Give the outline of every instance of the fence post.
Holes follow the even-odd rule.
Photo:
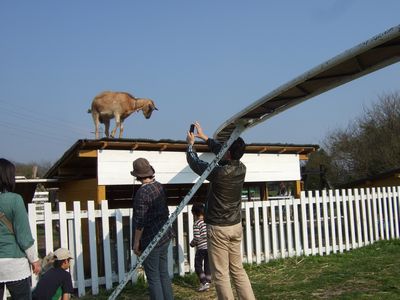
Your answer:
[[[59,227],[60,233],[59,231],[60,237],[60,243],[61,247],[66,248],[72,251],[69,246],[68,233],[68,226],[66,204],[65,202],[59,202],[58,207],[58,217]]]
[[[377,207],[378,202],[376,190],[375,188],[372,188],[372,197],[373,215],[373,221],[372,219],[374,226],[374,234],[375,232],[374,239],[375,241],[379,240],[379,219]]]
[[[178,242],[178,267],[179,271],[178,271],[180,276],[184,276],[185,272],[184,253],[184,247],[183,249],[184,241],[184,237],[183,218],[183,213],[182,213],[177,216],[178,224],[177,222],[178,238],[177,236]]]
[[[289,198],[291,199],[285,199],[286,217],[286,227],[287,245],[288,255],[290,258],[293,254],[293,242],[292,223],[291,213],[293,206],[293,198]]]
[[[67,227],[68,243],[69,247],[68,248],[71,253],[71,254],[75,254],[75,245],[74,230],[74,226],[73,219],[68,219],[67,222]],[[75,283],[77,282],[76,262],[77,261],[71,260],[70,265],[70,273],[74,284]],[[76,287],[76,286],[77,285],[73,286]]]
[[[349,216],[348,217],[348,221],[350,225],[351,247],[353,249],[357,248],[356,237],[355,231],[354,212],[354,197],[351,189],[348,189],[348,207],[349,211],[348,212]]]
[[[373,224],[372,205],[372,197],[370,188],[367,188],[366,191],[367,210],[368,220],[368,224],[369,242],[371,245],[374,241],[374,228]]]
[[[264,245],[264,261],[267,262],[270,260],[270,239],[269,228],[268,209],[268,204],[269,206],[270,202],[264,201],[262,203],[263,221],[263,225]]]
[[[335,210],[334,204],[334,200],[333,191],[331,190],[329,190],[329,202],[330,218],[331,236],[331,241],[332,241],[331,245],[333,253],[337,253],[336,238],[335,217],[334,208]]]
[[[80,297],[85,295],[85,284],[83,260],[82,236],[81,231],[81,209],[80,202],[74,201],[73,205],[74,213],[74,220],[75,252],[75,264],[77,272],[78,288],[78,296]]]
[[[116,223],[116,240],[117,252],[116,250],[117,255],[116,255],[118,263],[118,282],[122,282],[124,278],[125,274],[125,254],[124,250],[123,231],[123,225],[122,214],[120,209],[116,209],[116,215],[115,213]]]
[[[308,257],[309,253],[308,234],[308,225],[307,218],[306,203],[305,194],[303,193],[301,193],[300,203],[301,205],[302,226],[303,240],[303,254]]]
[[[130,209],[129,218],[129,223],[130,233],[129,237],[130,241],[130,253],[131,263],[130,268],[133,268],[136,264],[137,260],[137,256],[134,253],[133,249],[133,245],[134,241],[132,240],[133,234],[132,235],[133,225],[133,209]],[[136,283],[137,281],[138,275],[136,270],[132,275],[132,283]]]
[[[395,187],[394,198],[394,211],[395,225],[396,237],[398,238],[400,237],[399,228],[399,212],[398,210],[400,206],[400,187],[399,185],[396,189]]]
[[[359,194],[358,189],[354,189],[354,198],[356,219],[357,235],[357,245],[358,247],[362,247],[363,246],[362,235],[361,221],[360,206],[360,198]]]
[[[384,235],[384,239],[388,240],[390,239],[389,230],[389,226],[388,207],[388,201],[389,201],[386,187],[382,187],[382,195],[383,207],[384,225],[384,230],[385,228]]]
[[[295,247],[296,255],[299,256],[303,253],[302,252],[300,240],[300,231],[299,224],[298,207],[299,201],[294,201],[293,209],[294,213],[294,227],[295,243]]]
[[[54,252],[53,235],[53,227],[52,218],[51,203],[45,203],[44,206],[44,212],[45,222],[44,220],[45,228],[45,239],[46,255],[50,252]]]
[[[384,239],[387,240],[390,238],[389,235],[389,226],[388,207],[388,196],[386,191],[387,191],[386,187],[382,187],[382,192],[383,210],[383,215],[385,228],[385,232]]]
[[[312,191],[308,191],[308,199],[307,199],[309,215],[310,237],[311,243],[311,255],[316,255],[317,251],[316,244],[315,227],[314,208],[315,200],[313,196]],[[301,193],[301,197],[305,197],[305,193],[303,190]]]
[[[247,202],[241,204],[242,208],[244,205],[245,211],[246,229],[245,233],[246,241],[246,253],[247,263],[251,264],[253,262],[252,247],[252,239],[251,222],[250,207],[249,202]]]
[[[32,203],[28,204],[28,211],[29,223],[32,235],[34,238],[34,245],[36,252],[38,252],[37,235],[37,228],[36,223],[37,225],[36,215],[37,217],[36,210],[36,205]],[[37,276],[32,273],[34,272],[31,272],[32,283],[32,287],[36,286],[38,280]],[[6,295],[7,291],[5,288],[4,293],[4,299],[6,299]]]
[[[322,220],[321,215],[321,199],[319,191],[317,190],[315,193],[316,213],[317,228],[318,244],[318,251],[319,255],[323,255],[322,228],[321,224]]]
[[[277,251],[277,237],[276,218],[276,212],[275,205],[276,201],[272,199],[270,208],[271,214],[271,224],[272,242],[272,256],[275,260],[276,259],[278,258]]]
[[[330,242],[329,229],[328,214],[327,199],[327,195],[326,190],[323,190],[322,193],[322,198],[323,214],[324,232],[325,250],[325,254],[328,255],[330,254]]]
[[[348,200],[348,196],[346,192],[346,190],[342,189],[342,203],[343,213],[344,229],[345,247],[346,251],[350,250],[349,229],[348,212],[348,203],[347,205]]]
[[[96,223],[95,214],[94,201],[88,201],[88,220],[89,242],[90,257],[91,273],[91,287],[93,295],[97,295],[99,292],[98,267],[97,266],[97,249],[96,245],[97,240],[96,231]]]
[[[253,202],[254,208],[254,213],[255,235],[255,239],[256,263],[259,264],[261,263],[261,242],[260,223],[259,208],[261,207],[259,201],[255,202]]]
[[[361,201],[362,219],[361,225],[362,223],[363,234],[364,238],[363,239],[363,243],[364,245],[368,245],[369,244],[368,239],[368,228],[365,203],[366,198],[365,196],[365,192],[364,188],[362,188],[360,189]]]
[[[188,205],[187,207],[188,219],[188,239],[189,243],[193,240],[194,236],[193,230],[193,226],[194,220],[192,212],[191,214],[192,205]],[[194,265],[195,259],[195,248],[193,247],[189,247],[188,254],[189,252],[189,261],[190,271],[191,273],[195,272]]]
[[[112,278],[111,255],[110,241],[109,220],[109,216],[108,203],[106,200],[102,200],[104,201],[101,201],[101,215],[102,219],[103,247],[104,262],[105,274],[105,279],[106,289],[108,290],[112,288]]]
[[[339,252],[342,253],[343,251],[343,241],[342,222],[342,213],[341,206],[342,198],[340,195],[339,189],[338,191],[336,188],[335,193],[336,208],[337,228],[338,242]]]
[[[385,235],[384,228],[384,215],[382,205],[382,191],[380,187],[377,190],[378,200],[377,198],[378,203],[378,207],[379,221],[378,226],[379,224],[380,234],[380,240],[383,240]]]
[[[388,205],[389,213],[390,231],[390,237],[388,238],[395,238],[394,226],[393,213],[393,206],[394,194],[392,191],[392,187],[388,187]]]

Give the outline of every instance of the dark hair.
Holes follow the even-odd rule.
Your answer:
[[[246,147],[244,140],[240,137],[236,139],[229,148],[230,155],[232,160],[239,160],[243,155],[245,151],[245,147]]]
[[[68,259],[65,259],[61,260],[55,260],[53,263],[53,267],[56,268],[61,268],[61,267],[65,260],[70,260]]]
[[[198,216],[203,215],[204,215],[204,204],[202,203],[194,203],[192,207],[192,210],[191,210],[194,215],[198,217]]]
[[[15,168],[14,164],[7,160],[3,158],[0,158],[0,192],[13,192],[15,187]]]
[[[152,179],[156,177],[153,175],[149,176],[143,177],[135,177],[137,181],[141,181],[147,179]]]

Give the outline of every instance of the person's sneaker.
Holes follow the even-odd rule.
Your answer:
[[[202,292],[208,290],[210,288],[210,284],[207,282],[203,284],[200,284],[200,286],[198,290],[200,292]]]

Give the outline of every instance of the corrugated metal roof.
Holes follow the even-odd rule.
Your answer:
[[[247,129],[258,124],[285,110],[322,93],[360,77],[397,62],[400,60],[400,25],[389,29],[382,33],[362,43],[323,63],[274,90],[260,99],[256,101],[223,123],[214,133],[214,137],[222,141],[226,141],[239,123]]]

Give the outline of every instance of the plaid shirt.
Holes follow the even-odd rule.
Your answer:
[[[133,223],[134,229],[143,229],[143,233],[141,238],[140,245],[141,250],[144,250],[163,226],[168,219],[169,215],[169,212],[167,204],[167,199],[164,188],[161,183],[155,181],[142,185],[134,196],[133,203]],[[173,235],[172,228],[170,228],[161,239],[157,245],[159,246],[169,241]]]

